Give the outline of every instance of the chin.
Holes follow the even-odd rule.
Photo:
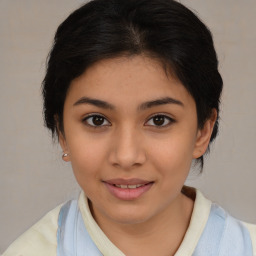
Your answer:
[[[125,207],[122,209],[117,210],[114,212],[109,213],[109,217],[114,221],[121,224],[138,224],[146,222],[149,218],[150,220],[150,216],[149,212],[144,209],[138,209],[138,207],[134,208],[132,208],[126,209],[129,207]]]

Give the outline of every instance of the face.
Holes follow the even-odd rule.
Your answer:
[[[91,67],[82,75],[71,83],[64,105],[64,136],[60,134],[60,142],[64,152],[69,154],[65,161],[70,161],[77,181],[90,200],[94,214],[101,217],[117,223],[141,223],[161,215],[161,213],[171,208],[178,199],[183,185],[190,169],[192,159],[201,156],[207,147],[214,122],[209,122],[205,129],[199,131],[197,127],[197,118],[195,101],[180,82],[170,75],[166,74],[159,62],[146,57],[136,56],[128,58],[124,57],[100,61]]]

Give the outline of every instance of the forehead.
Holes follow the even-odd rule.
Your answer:
[[[181,82],[165,70],[161,62],[151,58],[143,56],[134,56],[132,57],[122,57],[103,60],[96,63],[90,67],[79,77],[72,81],[67,96],[67,100],[75,100],[81,97],[87,97],[98,98],[116,105],[134,106],[138,103],[156,98],[171,97],[184,103],[184,105],[194,104],[194,101]]]

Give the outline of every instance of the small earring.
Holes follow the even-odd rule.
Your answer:
[[[63,153],[62,156],[63,161],[64,159],[64,158],[68,156],[70,154],[66,153]]]

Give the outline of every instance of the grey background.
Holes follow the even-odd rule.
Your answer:
[[[61,151],[58,145],[52,143],[50,134],[43,126],[40,86],[44,74],[46,57],[50,48],[54,33],[58,25],[70,12],[78,7],[84,1],[72,0],[0,0],[0,118],[1,122],[0,143],[0,163],[1,167],[0,192],[0,253],[19,235],[39,219],[48,211],[60,203],[77,194],[79,190],[74,179],[70,165],[61,161]],[[185,0],[181,2],[195,10],[212,31],[220,63],[220,68],[224,81],[224,91],[222,99],[222,106],[220,134],[212,148],[211,153],[206,162],[203,175],[199,176],[193,171],[188,179],[188,183],[201,189],[207,197],[219,203],[236,217],[248,222],[256,222],[256,206],[255,202],[256,194],[255,180],[256,176],[255,152],[256,132],[256,66],[255,62],[256,56],[256,0]]]

